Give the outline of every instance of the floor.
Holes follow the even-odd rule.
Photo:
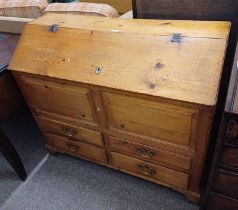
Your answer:
[[[12,142],[21,157],[26,169],[27,174],[31,173],[40,161],[44,158],[47,153],[44,147],[43,138],[31,114],[25,106],[24,108],[10,116],[7,120],[0,124],[1,127]],[[18,178],[8,163],[3,157],[1,153],[0,154],[0,205],[9,197],[11,193],[15,191],[22,183]]]
[[[49,156],[43,146],[43,138],[30,113],[26,109],[16,114],[1,125],[17,148],[22,158],[29,176],[26,182],[21,182],[1,155],[0,158],[0,209],[3,210],[65,210],[142,210],[147,209],[154,210],[198,210],[198,207],[187,202],[186,198],[181,194],[164,187],[149,182],[87,161],[61,154],[53,156]]]

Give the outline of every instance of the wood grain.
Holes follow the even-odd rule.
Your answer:
[[[58,135],[63,136],[75,141],[81,141],[93,144],[99,145],[103,145],[102,137],[100,133],[95,131],[76,126],[60,122],[54,120],[50,120],[46,118],[42,117],[38,117],[37,119],[38,123],[40,126],[41,130],[42,130],[46,133]]]
[[[112,18],[106,17],[82,16],[78,16],[67,14],[47,14],[27,24],[31,25],[50,26],[56,23],[59,28],[67,28],[83,30],[87,30],[111,32],[113,29],[118,30],[122,33],[127,33],[149,35],[171,36],[171,34],[176,33],[180,33],[186,37],[195,37],[199,38],[203,37],[221,39],[226,39],[229,33],[230,23],[222,21],[197,21],[175,20],[161,20],[129,19]]]
[[[197,20],[233,20],[237,19],[237,14],[238,6],[236,1],[232,0],[221,1],[219,0],[195,0],[197,1],[189,0],[175,0],[171,1],[163,0],[133,0],[133,9],[134,17],[141,18],[165,19],[179,19],[186,20],[184,19]]]
[[[82,119],[90,121],[94,121],[95,119],[91,110],[90,98],[91,98],[90,90],[84,88],[76,87],[78,86],[66,85],[37,79],[30,78],[26,78],[22,80],[24,83],[24,87],[26,90],[26,94],[31,95],[34,91],[34,97],[29,97],[30,101],[30,104],[40,109],[59,114],[72,117],[76,116]],[[64,102],[67,100],[67,103]]]
[[[175,43],[171,42],[171,36],[174,32],[179,33],[179,30],[175,30],[176,26],[168,26],[174,31],[169,35],[167,29],[162,27],[157,26],[151,32],[147,26],[139,27],[145,31],[142,35],[122,19],[109,19],[107,24],[111,27],[120,20],[124,23],[125,31],[121,30],[119,34],[103,28],[101,31],[95,22],[105,21],[103,17],[98,19],[92,19],[90,29],[75,29],[79,26],[71,26],[67,19],[64,20],[64,26],[61,26],[57,33],[53,33],[48,31],[47,27],[35,24],[41,24],[42,19],[27,26],[23,36],[13,58],[13,60],[9,68],[13,70],[37,74],[75,81],[97,85],[103,85],[107,87],[179,100],[208,105],[215,105],[217,97],[217,92],[226,46],[226,40],[229,29],[229,24],[225,23],[206,23],[205,30],[217,34],[212,36],[200,29],[200,37],[187,37],[186,33],[182,35],[182,39],[181,43]],[[185,24],[181,23],[183,31],[188,28],[188,33],[192,32],[196,34],[198,23],[189,21]],[[104,69],[100,75],[95,74],[95,69],[98,65]],[[140,62],[132,62],[130,58],[135,55]],[[136,22],[142,25],[147,22],[137,20]],[[154,34],[153,31],[160,28],[158,31],[159,35]],[[126,78],[126,80],[115,80],[115,77],[120,78]],[[223,31],[222,39],[219,35],[219,31]],[[160,23],[155,21],[152,25],[158,24]],[[128,33],[128,28],[134,33]],[[83,21],[85,17],[79,20],[79,22]],[[88,59],[90,57],[94,58],[92,60]],[[47,25],[46,21],[43,25]],[[34,60],[29,58],[34,57]]]
[[[123,96],[118,94],[107,93],[103,93],[103,96],[109,119],[109,123],[115,128],[121,129],[135,133],[139,133],[148,136],[150,136],[170,142],[181,145],[189,146],[192,143],[189,141],[195,141],[190,136],[190,132],[194,133],[196,132],[192,127],[192,123],[195,123],[195,129],[196,127],[197,115],[198,109],[187,108],[164,103],[160,103],[151,101],[144,100],[136,98]],[[195,116],[193,120],[192,118],[193,114]]]
[[[217,170],[215,175],[214,184],[214,191],[218,193],[223,194],[232,198],[238,199],[238,192],[237,188],[238,184],[238,173],[236,172],[227,171],[223,170]]]
[[[209,131],[212,120],[213,107],[210,107],[164,99],[128,93],[121,91],[79,83],[32,75],[28,75],[24,73],[14,72],[15,77],[21,87],[23,92],[32,111],[38,121],[40,127],[44,132],[53,133],[61,136],[64,141],[69,139],[80,142],[87,142],[91,144],[95,144],[95,139],[89,136],[84,138],[66,138],[62,131],[62,125],[66,125],[71,129],[85,128],[102,134],[104,142],[100,147],[105,148],[110,165],[112,164],[111,153],[112,149],[110,145],[110,141],[109,136],[115,136],[132,142],[138,145],[138,143],[144,147],[155,148],[157,152],[163,150],[167,151],[162,154],[163,159],[153,162],[161,166],[165,166],[173,170],[186,172],[190,176],[189,183],[189,190],[182,191],[193,201],[199,202],[199,190],[205,154],[209,137]],[[110,105],[105,102],[105,96],[109,96],[110,100],[111,105],[116,106],[111,101],[122,101],[125,105],[121,105],[126,107],[124,116],[127,121],[123,122],[122,125],[133,122],[131,127],[135,129],[138,125],[138,118],[141,125],[150,126],[153,133],[157,126],[163,125],[157,120],[167,112],[167,116],[181,115],[190,116],[184,123],[189,124],[188,133],[189,144],[185,145],[183,138],[178,138],[175,143],[171,138],[181,131],[177,130],[167,132],[167,138],[163,139],[156,137],[151,137],[150,133],[137,130],[133,132],[128,131],[124,128],[115,126],[111,121],[116,121],[115,116],[118,116],[119,112],[112,115],[106,111]],[[68,91],[70,96],[72,87],[82,90],[86,90],[92,93],[91,104],[95,104],[92,106],[92,113],[95,113],[95,120],[100,118],[99,125],[87,120],[83,120],[80,115],[69,116],[67,109],[63,108],[61,112],[57,113],[49,107],[61,107],[63,104],[66,108],[70,103],[74,107],[79,101],[77,100],[78,96],[69,98],[66,102],[62,100],[47,100],[47,106],[42,109],[41,103],[34,103],[36,96],[43,100],[45,95],[37,95],[38,89],[28,88],[25,84],[30,80],[33,86],[44,86],[63,87]],[[168,121],[166,126],[162,130],[166,135],[166,130],[168,130],[178,123],[176,118],[167,117],[164,121]],[[66,147],[57,147],[48,142],[49,152],[58,151],[63,152]],[[168,186],[180,191],[181,188],[159,180],[149,179],[158,183]],[[154,116],[157,123],[151,123],[149,119],[144,121],[144,112],[149,116]],[[52,123],[52,125],[48,125],[39,119],[43,118]],[[82,155],[71,153],[66,150],[67,153],[81,157]],[[58,92],[63,95],[67,98],[64,92]],[[129,102],[134,105],[125,106]],[[90,106],[90,104],[85,107],[86,111]],[[168,153],[170,158],[165,158]],[[181,154],[188,158],[182,158]],[[133,156],[130,152],[126,154]],[[128,172],[135,175],[135,172]],[[189,160],[193,159],[192,164]],[[82,94],[80,90],[78,94]],[[137,106],[142,107],[138,109]]]
[[[88,159],[105,165],[172,188],[184,193],[192,202],[199,202],[203,169],[216,103],[217,94],[229,30],[229,24],[222,22],[168,21],[117,19],[76,16],[54,14],[44,16],[26,26],[10,67],[25,97],[47,140],[47,146],[50,153],[61,152]],[[181,42],[170,41],[174,33],[181,33]],[[51,24],[57,24],[55,33],[48,30]],[[149,158],[141,156],[145,151],[154,154]],[[100,71],[96,72],[98,66]]]
[[[64,150],[66,152],[75,154],[77,157],[77,155],[86,157],[96,161],[103,162],[105,163],[108,162],[105,150],[91,145],[85,143],[68,140],[67,138],[51,134],[45,134],[48,144],[57,148],[57,147]]]
[[[159,180],[169,184],[174,185],[183,189],[187,189],[189,176],[180,172],[175,171],[159,166],[143,161],[142,161],[138,159],[132,158],[128,156],[117,153],[112,153],[112,157],[113,163],[115,166],[123,169],[141,174],[146,177],[147,176],[153,179]],[[143,168],[139,166],[147,166]]]
[[[223,195],[216,194],[212,194],[209,199],[208,205],[203,209],[206,210],[222,210],[226,209],[233,210],[237,210],[238,202],[238,200],[227,197]]]
[[[223,151],[221,157],[221,163],[226,165],[229,166],[236,168],[238,172],[238,148],[229,146],[227,146],[223,148]]]
[[[174,153],[169,152],[165,150],[158,149],[150,146],[129,141],[115,137],[110,136],[110,144],[113,152],[114,151],[119,151],[119,152],[127,154],[129,156],[133,156],[136,158],[141,159],[146,161],[164,166],[177,170],[185,171],[189,171],[191,168],[192,158]]]

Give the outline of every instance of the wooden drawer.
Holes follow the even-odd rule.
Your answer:
[[[205,209],[208,210],[238,210],[238,200],[229,198],[229,197],[214,194],[210,196],[209,197],[208,203]]]
[[[236,120],[231,119],[228,124],[226,134],[224,140],[227,143],[238,147],[238,124]]]
[[[221,157],[220,162],[225,165],[236,168],[238,169],[238,148],[234,148],[229,146],[225,146],[222,152],[222,153]]]
[[[238,173],[225,171],[218,170],[215,175],[214,184],[214,190],[219,193],[222,194],[224,194],[231,197],[238,199]]]
[[[135,157],[138,158],[157,164],[168,166],[177,170],[182,170],[189,171],[191,167],[192,159],[192,158],[186,156],[180,155],[170,152],[145,145],[125,140],[110,136],[109,138],[111,147],[112,147],[112,150],[126,153]]]
[[[37,120],[40,127],[42,129],[44,133],[55,134],[59,135],[64,136],[72,140],[77,140],[86,142],[98,145],[103,145],[102,135],[99,132],[80,127],[75,126],[56,121],[47,119],[43,117],[38,117]]]
[[[95,121],[92,111],[92,99],[91,94],[89,89],[84,88],[77,86],[66,84],[57,83],[52,81],[43,80],[29,77],[21,76],[24,87],[24,91],[27,96],[28,101],[35,109],[39,109],[45,111],[50,112],[61,115],[78,119],[78,118],[83,119],[89,121]]]
[[[196,123],[197,125],[198,110],[190,108],[169,104],[141,99],[117,94],[103,92],[104,101],[106,105],[109,121],[111,126],[115,128],[157,138],[163,140],[178,144],[178,145],[189,146],[194,139],[194,135],[190,135],[191,133],[195,133]]]
[[[77,156],[81,156],[97,161],[106,163],[108,162],[106,152],[104,149],[84,143],[80,142],[76,142],[63,137],[51,134],[45,134],[47,141],[48,144],[54,147],[56,147],[64,151],[64,152],[72,154]]]
[[[180,188],[183,189],[187,189],[188,185],[189,177],[189,175],[179,172],[160,166],[143,161],[138,159],[132,158],[128,156],[113,152],[112,153],[112,161],[113,165],[123,170],[137,174],[138,174],[153,180],[166,183]]]

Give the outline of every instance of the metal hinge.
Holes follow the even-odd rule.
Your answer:
[[[181,34],[179,33],[174,33],[172,36],[171,42],[175,42],[180,43],[181,41]]]
[[[49,29],[50,32],[56,32],[57,30],[58,25],[56,24],[54,24],[50,26]]]

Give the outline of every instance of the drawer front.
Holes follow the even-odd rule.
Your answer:
[[[187,189],[188,185],[189,177],[189,175],[179,172],[160,166],[143,161],[138,159],[132,158],[128,156],[117,153],[112,152],[112,161],[113,165],[123,170],[137,174],[156,181],[162,182],[178,187],[182,189]]]
[[[234,146],[238,146],[238,125],[237,121],[236,121],[232,119],[231,119],[228,124],[226,133],[225,138],[225,142],[229,144],[233,144]]]
[[[212,195],[208,197],[210,198],[209,199],[207,205],[206,210],[238,210],[238,200],[232,199],[228,197],[216,195]]]
[[[225,146],[222,153],[220,162],[223,164],[228,165],[226,166],[234,167],[238,169],[238,149],[236,148],[231,147],[227,146]]]
[[[219,193],[222,194],[238,199],[238,173],[223,171],[217,171],[215,175],[214,185],[214,190]]]
[[[45,133],[54,134],[66,137],[73,140],[77,140],[86,142],[98,145],[103,145],[102,135],[98,132],[84,128],[79,127],[52,120],[47,119],[42,117],[38,117],[37,120],[40,127],[43,131]]]
[[[24,90],[27,96],[28,102],[37,109],[61,115],[78,119],[78,118],[90,121],[94,121],[92,110],[92,101],[91,94],[89,89],[79,87],[67,84],[63,84],[34,78],[26,77],[20,77],[22,78]]]
[[[56,147],[63,150],[64,152],[72,154],[78,156],[76,155],[81,156],[97,161],[106,163],[108,162],[106,152],[104,149],[93,146],[85,143],[72,141],[60,136],[49,134],[45,134],[47,141],[48,144],[54,147]]]
[[[178,170],[182,170],[189,171],[191,167],[192,159],[188,157],[163,150],[157,149],[156,148],[137,143],[136,143],[129,141],[122,139],[124,140],[114,137],[110,136],[110,144],[112,148],[112,150],[128,153],[129,155],[133,155],[134,157],[138,158],[157,164],[165,165],[175,169]]]
[[[135,133],[153,137],[175,143],[181,145],[189,146],[194,137],[190,132],[195,132],[197,122],[198,114],[198,110],[190,108],[182,107],[175,105],[141,99],[110,93],[103,93],[104,102],[107,110],[109,121],[111,126],[115,128]]]

